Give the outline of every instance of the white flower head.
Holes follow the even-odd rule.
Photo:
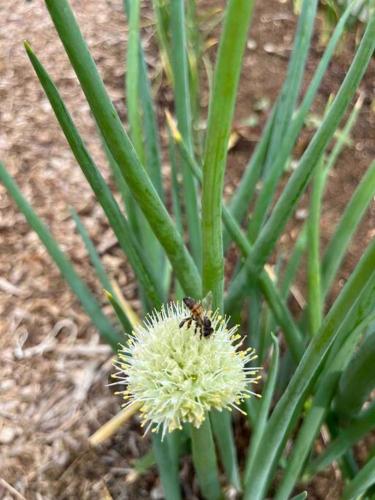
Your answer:
[[[195,321],[187,322],[181,327],[179,323],[191,313],[180,303],[170,303],[159,312],[154,312],[135,328],[126,345],[121,347],[115,364],[119,371],[112,376],[127,385],[126,390],[120,392],[128,401],[125,407],[136,403],[141,404],[142,425],[147,425],[146,433],[151,427],[155,432],[162,428],[163,435],[176,429],[181,429],[184,422],[189,422],[198,428],[204,420],[207,412],[212,409],[218,410],[236,408],[246,398],[253,394],[250,388],[250,384],[257,381],[259,368],[248,367],[248,363],[257,357],[252,349],[240,350],[243,340],[238,333],[238,326],[228,328],[228,319],[223,318],[216,312],[206,311],[214,332],[208,337],[201,335]]]

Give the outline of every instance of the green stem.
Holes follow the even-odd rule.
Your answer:
[[[111,169],[112,173],[116,186],[120,193],[125,211],[127,220],[131,229],[134,234],[140,234],[139,221],[137,216],[139,212],[137,205],[121,173],[121,171],[108,148],[108,147],[101,135],[99,128],[98,132],[101,138],[104,151],[107,158],[108,163]]]
[[[153,449],[157,463],[163,489],[166,500],[181,500],[181,494],[179,482],[178,467],[178,463],[172,460],[171,456],[169,443],[167,437],[162,441],[160,433],[153,435],[152,441],[153,445]]]
[[[169,29],[170,19],[169,8],[169,4],[163,0],[152,0],[153,7],[156,21],[156,31],[158,39],[160,53],[162,62],[168,79],[173,82],[173,74],[171,70],[171,61],[172,57],[171,55],[170,36]]]
[[[358,50],[335,99],[325,118],[302,157],[298,168],[293,174],[278,201],[268,221],[261,232],[254,246],[254,264],[259,267],[267,260],[278,237],[282,232],[286,222],[293,211],[298,200],[304,191],[325,149],[329,143],[343,116],[365,72],[374,50],[375,44],[375,16],[373,16],[368,25]]]
[[[97,252],[95,246],[88,233],[77,212],[71,207],[71,213],[76,225],[77,230],[83,241],[92,264],[96,272],[96,274],[103,288],[107,298],[111,304],[122,327],[126,333],[130,333],[132,330],[132,326],[125,312],[121,307],[117,299],[109,278]]]
[[[226,163],[228,142],[234,110],[236,94],[240,74],[242,57],[245,47],[249,25],[253,8],[253,0],[229,0],[225,15],[225,20],[219,48],[214,80],[213,90],[210,102],[203,168],[202,207],[202,224],[203,246],[202,260],[203,268],[203,286],[205,294],[211,291],[213,295],[213,306],[222,309],[223,303],[224,267],[221,214],[224,174]]]
[[[161,160],[160,143],[158,133],[151,88],[149,79],[147,73],[147,69],[144,52],[140,38],[138,28],[138,47],[137,51],[139,56],[139,89],[140,105],[143,112],[143,123],[145,139],[144,145],[145,161],[145,167],[161,199],[164,199],[164,195],[162,183],[161,168]],[[130,13],[130,0],[123,0],[124,11],[129,20],[129,24],[131,24],[129,13]],[[138,114],[141,114],[138,107]]]
[[[336,142],[324,165],[324,171],[318,174],[320,181],[323,185],[321,187],[322,192],[321,199],[323,196],[325,185],[329,172],[335,164],[339,155],[346,144],[348,143],[350,132],[357,119],[358,115],[363,103],[363,96],[360,95],[342,131],[337,138]],[[292,254],[287,265],[281,285],[281,289],[284,299],[287,299],[287,295],[295,277],[302,255],[306,249],[307,239],[308,221],[303,226],[300,232],[299,236]],[[324,289],[321,292],[321,301],[324,302]],[[321,270],[321,281],[324,281],[324,274]]]
[[[303,346],[302,337],[289,311],[275,285],[264,269],[259,276],[255,272],[252,277],[255,282],[259,282],[260,287],[273,313],[276,320],[283,330],[289,347],[296,362],[302,357],[303,351]],[[222,218],[228,233],[235,242],[240,250],[243,256],[246,257],[250,254],[252,248],[250,243],[231,213],[223,202],[222,207]],[[178,131],[173,129],[174,127],[173,123],[169,123],[172,130],[173,136],[181,154],[191,169],[197,179],[202,183],[202,173],[200,167],[188,151],[181,136]],[[229,309],[226,305],[225,310]]]
[[[198,429],[191,425],[192,454],[193,461],[201,491],[205,499],[210,500],[214,500],[222,498],[219,480],[217,464],[216,453],[209,419],[207,414],[204,421]]]
[[[199,139],[196,132],[200,114],[200,100],[199,89],[200,79],[199,81],[200,73],[199,74],[200,64],[203,54],[202,40],[201,40],[199,20],[197,9],[196,0],[188,0],[186,6],[187,30],[188,48],[189,84],[191,101],[192,123],[193,142],[198,143]]]

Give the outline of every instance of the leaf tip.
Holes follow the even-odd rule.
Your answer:
[[[30,43],[26,38],[23,42],[24,47],[26,51],[28,54],[33,53],[33,51]]]
[[[178,129],[175,121],[172,116],[170,112],[166,108],[165,112],[167,123],[174,140],[178,143],[182,141],[182,137]]]

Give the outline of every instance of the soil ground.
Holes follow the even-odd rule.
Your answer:
[[[111,353],[99,340],[98,335],[42,246],[4,189],[0,186],[0,451],[0,497],[6,499],[104,498],[127,499],[163,498],[154,469],[140,477],[134,472],[133,460],[146,452],[148,439],[142,439],[137,419],[133,419],[106,445],[68,466],[86,447],[87,437],[119,410],[120,404],[106,385],[111,368]],[[27,38],[54,78],[86,141],[93,156],[109,178],[102,151],[88,107],[53,28],[42,0],[2,0],[0,6],[0,156],[37,212],[41,216],[91,287],[100,296],[100,288],[90,268],[86,254],[70,218],[69,207],[73,206],[80,214],[103,258],[104,265],[136,309],[138,305],[134,281],[109,228],[67,146],[23,50],[22,41]],[[269,108],[264,103],[273,101],[282,83],[291,49],[296,20],[289,1],[270,0],[257,3],[246,53],[235,122],[239,137],[230,154],[225,195],[232,192],[258,139]],[[124,59],[127,35],[121,0],[72,0],[73,7],[111,96],[121,116],[125,117],[124,84]],[[373,61],[361,87],[365,101],[350,144],[344,151],[330,177],[324,203],[321,240],[326,243],[350,196],[375,154],[375,131],[374,98],[375,66]],[[317,99],[315,112],[320,113],[330,93],[335,92],[345,75],[355,44],[355,36],[350,34],[332,64]],[[342,285],[375,232],[373,203],[355,237],[340,273],[336,289]],[[153,28],[146,13],[145,48],[163,123],[163,107],[170,105],[170,91],[160,84],[160,62],[154,52]],[[337,471],[332,469],[309,486],[309,499],[338,498],[341,482]],[[289,249],[306,214],[305,200],[279,243]],[[322,53],[318,28],[308,63],[306,85]],[[186,498],[196,499],[189,464],[184,463],[181,474]],[[202,14],[221,6],[220,1],[198,2]],[[251,127],[241,125],[251,114],[260,121]],[[297,285],[303,290],[305,278],[301,275]],[[311,133],[306,129],[300,148]],[[215,41],[218,32],[214,30],[211,37]],[[217,49],[214,43],[210,56]]]

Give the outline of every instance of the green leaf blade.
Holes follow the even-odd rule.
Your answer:
[[[346,208],[324,254],[322,264],[322,287],[324,295],[326,295],[335,277],[347,249],[349,242],[368,206],[375,194],[375,160],[367,170]]]
[[[96,250],[95,246],[88,233],[77,212],[71,207],[70,211],[76,226],[77,231],[81,237],[99,280],[102,286],[111,292],[112,289],[109,278],[106,272],[98,254]]]
[[[371,333],[359,348],[347,369],[342,375],[335,400],[335,409],[339,416],[344,419],[348,419],[358,414],[371,392],[375,386],[375,333]]]
[[[226,410],[219,412],[213,409],[210,416],[213,433],[219,450],[220,456],[222,462],[227,476],[230,483],[238,492],[241,491],[241,483],[237,457],[237,451],[234,439],[232,425],[232,417],[230,412]]]
[[[287,463],[283,478],[277,490],[275,500],[284,500],[288,499],[297,481],[322,424],[330,409],[331,403],[334,396],[341,373],[345,368],[349,362],[354,351],[359,341],[360,335],[366,327],[368,319],[365,313],[364,318],[358,325],[354,324],[344,342],[335,342],[331,349],[324,366],[323,370],[315,384],[316,390],[314,397],[305,416]]]
[[[37,215],[23,196],[17,185],[5,169],[4,165],[0,161],[0,179],[7,189],[32,228],[37,234],[58,267],[62,275],[80,301],[86,313],[90,318],[98,330],[104,340],[116,351],[119,343],[123,340],[115,331],[112,325],[102,312],[100,306],[86,285],[77,274],[69,260],[60,249],[57,243],[47,228]]]
[[[344,500],[354,500],[362,497],[366,490],[375,483],[375,456],[373,456],[365,465],[359,472],[351,482],[345,487],[342,498]]]
[[[247,273],[251,274],[255,270],[260,270],[266,261],[294,210],[298,201],[304,192],[324,151],[338,126],[365,72],[375,47],[375,16],[372,16],[353,61],[336,97],[325,118],[309,145],[301,159],[299,166],[292,175],[275,206],[271,215],[259,235],[254,245],[251,255],[247,258],[244,268],[232,282],[228,293],[227,302],[232,303],[237,301],[245,288]]]
[[[318,332],[322,321],[323,313],[323,303],[321,289],[320,241],[320,231],[321,209],[322,198],[325,182],[325,176],[323,168],[323,162],[322,159],[319,166],[318,166],[314,176],[311,196],[309,217],[307,223],[307,241],[308,255],[307,270],[308,292],[308,315],[310,335],[313,336]]]
[[[324,120],[301,159],[299,166],[290,179],[275,207],[270,218],[263,229],[254,246],[254,257],[255,265],[260,265],[265,262],[272,249],[274,244],[281,233],[299,198],[304,191],[319,160],[340,122],[365,72],[375,47],[375,16],[373,16],[368,25],[358,50],[335,99]]]
[[[292,135],[288,131],[300,89],[305,66],[310,46],[318,1],[304,0],[303,2],[301,14],[299,19],[292,53],[288,68],[287,76],[280,95],[268,148],[266,161],[264,166],[265,174],[264,184],[260,193],[252,215],[249,227],[249,234],[251,241],[255,241],[260,229],[263,224],[277,186],[278,181],[283,172],[284,167],[283,163],[279,161],[275,161],[279,155],[285,136],[287,143]]]
[[[375,428],[375,404],[373,403],[370,407],[356,418],[352,420],[350,425],[347,429],[342,429],[338,436],[329,444],[325,451],[314,460],[309,466],[306,471],[308,477],[315,475],[320,471],[325,469],[333,462],[340,459],[341,456],[352,446]]]
[[[329,348],[339,333],[346,330],[347,322],[351,322],[353,317],[359,317],[363,306],[363,301],[368,299],[375,290],[375,241],[369,247],[357,266],[353,274],[328,314],[319,332],[311,341],[287,388],[278,403],[267,425],[257,459],[249,473],[249,480],[246,485],[244,499],[249,500],[261,500],[264,495],[275,468],[283,446],[300,410],[307,392]]]
[[[338,42],[345,29],[346,23],[350,15],[352,4],[346,10],[341,17],[336,27],[328,44],[299,109],[296,115],[293,119],[275,160],[276,165],[274,167],[277,171],[282,169],[301,130],[305,119],[314,99],[318,89],[325,74]],[[229,203],[229,209],[237,221],[241,221],[245,215],[250,202],[254,194],[257,182],[262,170],[262,166],[266,160],[266,155],[274,125],[275,117],[279,103],[276,101],[261,138],[250,161],[247,165],[243,176],[238,187]],[[228,242],[228,238],[226,238],[226,249]]]
[[[187,41],[185,15],[185,2],[182,0],[175,0],[170,3],[171,19],[171,39],[173,80],[174,88],[176,113],[179,129],[189,151],[193,154],[192,121],[191,103],[189,83],[188,61],[187,56]],[[199,268],[201,261],[201,228],[198,207],[197,191],[194,179],[188,167],[183,160],[180,159],[183,180],[184,202],[186,210],[187,226],[189,231],[192,254]]]
[[[95,64],[81,33],[73,13],[67,0],[45,0],[48,10],[79,80],[88,102],[102,134],[132,193],[157,237],[164,248],[179,279],[187,294],[198,297],[201,295],[201,280],[195,265],[172,221],[165,207],[161,201],[146,172],[139,160],[138,156],[123,127],[116,111],[106,91]]]
[[[106,296],[116,314],[117,317],[120,323],[124,330],[124,334],[128,334],[133,331],[133,327],[123,308],[122,308],[120,303],[117,298],[114,294],[107,290],[104,290]]]
[[[25,44],[26,51],[47,96],[72,151],[77,161],[103,209],[124,253],[126,254],[143,289],[154,306],[161,304],[162,293],[159,288],[158,282],[152,271],[150,266],[133,236],[129,226],[108,186],[88,152],[58,91],[45,69],[28,44]]]
[[[255,422],[249,449],[245,471],[244,479],[244,483],[250,480],[249,473],[256,458],[258,449],[262,439],[262,436],[265,430],[269,412],[271,407],[273,397],[276,386],[277,378],[279,367],[279,359],[280,351],[277,338],[272,333],[272,350],[269,370],[264,388],[256,421]]]

